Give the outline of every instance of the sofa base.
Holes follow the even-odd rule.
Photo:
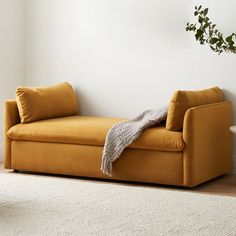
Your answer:
[[[183,152],[173,152],[133,149],[126,149],[120,158],[113,164],[113,176],[111,177],[103,174],[100,169],[103,146],[80,145],[55,143],[34,142],[26,141],[12,141],[11,145],[12,151],[12,157],[11,168],[22,171],[29,171],[45,173],[68,175],[98,178],[109,179],[133,181],[183,186]]]

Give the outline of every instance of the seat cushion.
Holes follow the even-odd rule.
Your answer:
[[[8,137],[14,140],[29,141],[51,142],[72,144],[95,145],[99,146],[104,145],[106,136],[107,133],[112,126],[117,123],[126,120],[124,119],[108,118],[88,116],[69,116],[71,117],[58,118],[33,122],[34,123],[22,124],[18,124],[12,127],[8,132]],[[129,146],[131,148],[144,149],[168,151],[182,151],[184,147],[184,143],[182,137],[182,133],[169,131],[164,127],[156,127],[145,130],[138,139]]]

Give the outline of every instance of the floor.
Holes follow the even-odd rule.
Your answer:
[[[156,188],[160,188],[176,190],[177,189],[180,191],[184,191],[201,193],[217,195],[233,196],[236,197],[236,174],[231,174],[229,175],[223,176],[207,182],[196,187],[191,189],[187,188],[179,187],[166,186],[160,185],[147,184],[133,183],[122,182],[122,184],[134,185],[149,186],[155,186]],[[3,166],[3,163],[0,162],[0,173],[10,173],[13,171],[11,170],[5,170]],[[109,181],[104,180],[100,180],[88,179],[91,181],[105,181],[109,183]],[[121,182],[117,182],[118,184]]]

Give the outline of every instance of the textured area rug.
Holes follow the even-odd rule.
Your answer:
[[[89,235],[161,235],[186,235],[191,236],[198,235],[225,235],[236,235],[236,198],[232,197],[207,195],[174,190],[161,189],[153,186],[124,185],[120,183],[111,183],[78,179],[26,174],[4,173],[0,175],[0,235],[9,236],[16,236],[20,235],[24,236],[33,235],[39,236],[70,235],[80,235],[84,236]]]

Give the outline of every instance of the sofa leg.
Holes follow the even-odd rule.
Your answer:
[[[13,172],[18,173],[20,171],[15,169],[14,168]]]

